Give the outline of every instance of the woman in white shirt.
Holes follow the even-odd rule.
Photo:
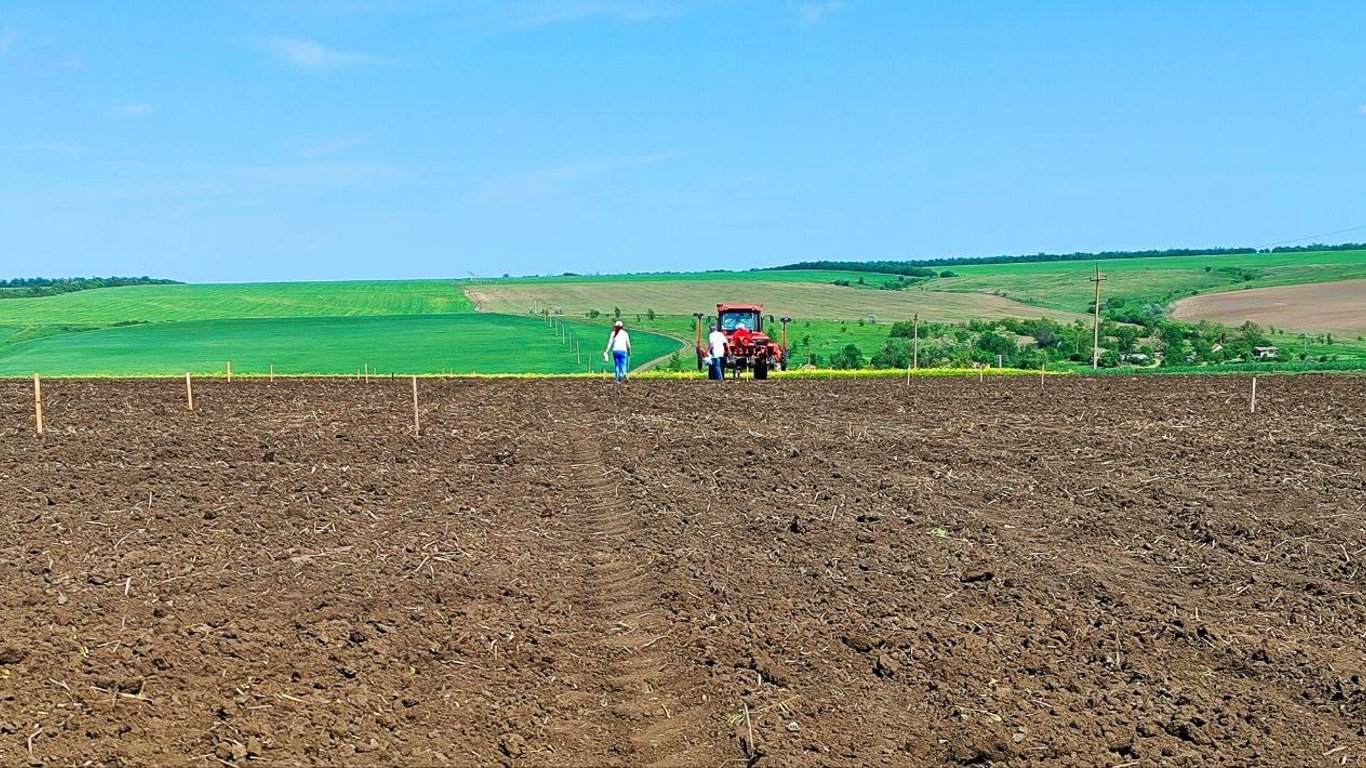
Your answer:
[[[631,351],[629,335],[624,329],[622,322],[618,320],[614,326],[603,354],[604,362],[608,361],[609,355],[614,365],[614,383],[621,383],[626,380],[629,367],[629,358]]]

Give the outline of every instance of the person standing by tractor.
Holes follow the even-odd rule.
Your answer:
[[[626,381],[629,368],[629,358],[631,351],[629,335],[625,330],[622,321],[616,321],[603,354],[604,363],[609,361],[609,356],[614,366],[614,383],[619,384]]]
[[[708,354],[709,378],[723,381],[725,377],[725,360],[728,349],[728,341],[724,332],[717,328],[712,330],[708,337]]]

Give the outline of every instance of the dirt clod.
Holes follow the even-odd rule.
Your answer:
[[[29,651],[25,648],[8,645],[6,646],[0,646],[0,665],[13,665],[21,662],[28,657]]]
[[[994,572],[990,570],[980,569],[978,570],[970,570],[963,573],[960,580],[966,583],[972,583],[983,582],[992,580],[995,576]]]
[[[508,734],[499,739],[499,749],[506,756],[512,758],[521,758],[526,754],[527,746],[524,738],[516,734]]]
[[[889,654],[883,652],[878,654],[874,666],[875,673],[880,677],[887,678],[891,678],[896,677],[901,668],[901,664],[893,659]]]

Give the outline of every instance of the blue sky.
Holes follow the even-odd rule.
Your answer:
[[[0,1],[0,275],[149,274],[193,281],[481,276],[530,273],[745,268],[809,259],[875,259],[1178,246],[1261,245],[1366,224],[1366,2],[895,0],[197,0],[185,3]],[[1365,229],[1326,239],[1366,239]]]

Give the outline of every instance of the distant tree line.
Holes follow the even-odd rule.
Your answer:
[[[1180,256],[1224,255],[1331,251],[1366,250],[1366,243],[1344,243],[1331,245],[1315,243],[1306,245],[1280,246],[1261,249],[1245,247],[1193,249],[1179,248],[1132,251],[1079,252],[1062,254],[1046,253],[957,258],[953,257],[900,260],[853,261],[806,261],[769,268],[771,270],[836,270],[870,272],[927,277],[934,276],[933,271],[924,268],[964,265],[1085,261]]]
[[[1278,246],[1263,252],[1279,253],[1302,252],[1333,251],[1366,250],[1366,243],[1347,243],[1328,245],[1315,243],[1313,244],[1293,246]]]
[[[774,270],[808,270],[817,269],[873,272],[895,274],[923,275],[923,268],[980,264],[1001,264],[1080,261],[1161,257],[1166,256],[1225,255],[1259,253],[1256,248],[1241,248],[1189,249],[1171,249],[1135,251],[1080,252],[1063,254],[1038,253],[1034,254],[960,258],[953,257],[909,260],[888,260],[861,262],[853,261],[807,261],[770,268]],[[1336,250],[1348,250],[1344,248],[1332,247]],[[1312,250],[1307,247],[1295,250]]]
[[[0,280],[0,299],[15,298],[27,298],[49,296],[99,288],[140,285],[177,284],[178,281],[145,277],[116,277],[37,278],[19,278],[7,280]]]

